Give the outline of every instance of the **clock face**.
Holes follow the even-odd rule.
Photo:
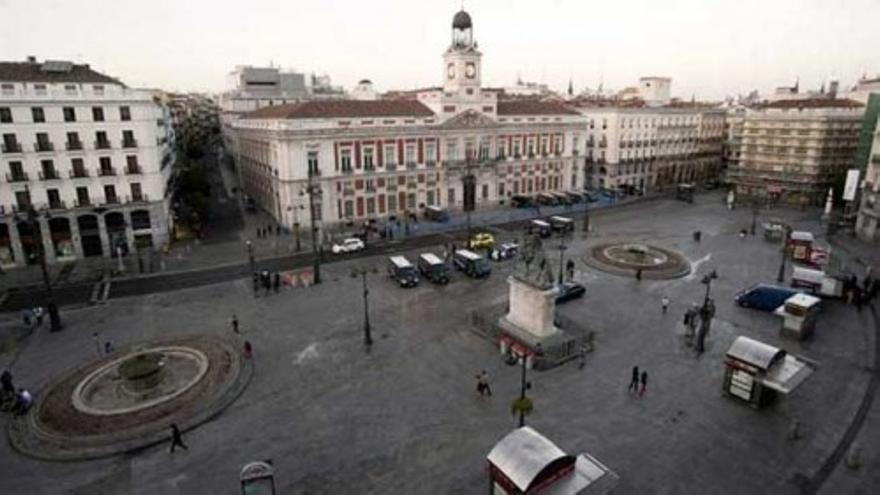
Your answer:
[[[454,64],[450,63],[447,67],[447,77],[452,80],[455,76],[455,68]]]
[[[468,78],[474,78],[476,74],[476,68],[474,63],[470,62],[466,64],[465,73]]]

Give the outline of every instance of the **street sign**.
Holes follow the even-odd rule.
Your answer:
[[[850,169],[848,171],[843,193],[843,197],[844,201],[854,201],[858,185],[860,173],[859,169]]]

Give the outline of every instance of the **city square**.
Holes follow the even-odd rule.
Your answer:
[[[58,486],[71,493],[232,493],[242,464],[271,458],[276,470],[276,484],[281,493],[333,493],[353,487],[368,493],[478,493],[486,487],[484,459],[494,443],[517,425],[509,404],[519,394],[519,368],[507,365],[497,347],[475,331],[470,313],[507,299],[506,279],[515,261],[494,262],[489,279],[471,280],[456,272],[448,286],[423,285],[403,290],[385,276],[381,255],[348,260],[341,256],[323,267],[325,283],[255,298],[248,279],[190,289],[112,300],[106,306],[66,310],[64,332],[36,331],[15,350],[16,381],[35,390],[67,370],[96,359],[92,332],[96,330],[120,347],[171,338],[231,335],[230,318],[237,314],[243,338],[253,343],[254,374],[242,394],[215,418],[184,433],[189,450],[169,456],[166,443],[106,459],[61,463],[33,460],[4,445],[5,487],[15,492],[53,493]],[[733,305],[733,294],[754,283],[775,281],[780,259],[778,244],[738,233],[751,222],[751,210],[727,210],[720,194],[706,194],[692,205],[670,199],[657,199],[591,212],[592,231],[585,237],[579,227],[564,254],[576,260],[575,278],[587,287],[583,298],[558,306],[561,317],[595,333],[595,347],[580,370],[573,361],[547,371],[529,371],[534,410],[525,421],[567,450],[590,451],[621,477],[615,493],[794,493],[821,478],[819,493],[868,493],[875,480],[877,408],[870,405],[851,442],[861,445],[862,470],[848,470],[840,459],[822,476],[823,466],[843,440],[867,394],[872,396],[877,323],[873,306],[859,311],[839,300],[823,303],[814,338],[803,343],[780,337],[777,317]],[[796,392],[759,411],[722,394],[724,352],[739,334],[755,338],[816,361],[818,370]],[[679,252],[692,263],[692,274],[672,280],[641,280],[591,269],[582,260],[590,246],[613,241],[644,242]],[[705,294],[699,278],[713,269],[719,274],[710,289],[719,309],[702,356],[684,344],[683,312]],[[377,268],[369,277],[369,301],[374,345],[364,347],[361,281],[350,274],[357,267]],[[795,227],[819,231],[818,211],[770,210],[760,214],[784,218]],[[626,391],[631,366],[650,371],[648,388],[641,398]],[[833,253],[852,270],[863,270],[867,260],[847,251],[848,238]],[[474,374],[488,370],[493,396],[476,394]],[[442,253],[443,245],[400,251],[411,258],[426,250]],[[522,230],[496,230],[500,239],[522,237]],[[800,422],[799,439],[788,438],[793,420]],[[3,318],[4,328],[20,325],[15,317]],[[663,296],[671,300],[667,315],[660,310]],[[552,242],[547,244],[548,258],[556,260]],[[699,244],[691,236],[695,229],[704,233]]]

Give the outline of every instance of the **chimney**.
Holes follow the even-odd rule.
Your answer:
[[[37,60],[35,56],[27,56],[25,60],[29,63],[37,63]]]

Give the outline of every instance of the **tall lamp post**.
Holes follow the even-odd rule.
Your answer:
[[[250,272],[252,275],[255,271],[255,262],[252,241],[248,239],[245,243],[246,245],[248,256]]]
[[[750,227],[750,235],[754,236],[756,233],[756,229],[757,217],[759,213],[758,205],[755,203],[752,208],[752,219]]]
[[[371,332],[371,326],[369,318],[369,308],[368,301],[369,291],[367,281],[367,275],[370,273],[376,273],[376,269],[364,266],[355,268],[352,271],[352,276],[355,277],[360,276],[362,280],[363,299],[364,319],[364,323],[363,327],[364,331],[364,342],[365,346],[370,347],[373,343]]]
[[[320,186],[313,183],[313,177],[318,174],[317,170],[313,170],[310,165],[308,172],[308,184],[304,194],[308,194],[309,200],[310,219],[312,248],[313,254],[313,281],[316,285],[321,283],[320,269],[322,249],[319,247],[317,238],[318,228],[316,224],[316,214],[314,196],[322,194]]]
[[[42,231],[39,227],[37,219],[38,214],[30,200],[30,191],[26,184],[25,189],[28,198],[27,213],[27,220],[31,226],[31,230],[35,236],[39,236],[37,240],[37,253],[42,273],[42,277],[46,295],[46,305],[49,316],[50,324],[50,331],[55,332],[60,331],[63,327],[58,308],[54,300],[46,259],[45,250],[42,238]]]
[[[523,427],[525,424],[525,415],[530,413],[533,407],[532,401],[526,397],[526,390],[531,389],[531,385],[527,380],[526,376],[527,370],[527,356],[525,352],[516,355],[521,362],[521,390],[519,398],[513,401],[512,410],[519,413],[519,427]]]
[[[583,234],[585,238],[588,235],[590,226],[589,209],[589,198],[585,197],[584,201],[585,207],[584,211],[583,230]]]
[[[785,227],[784,235],[783,235],[782,239],[780,264],[777,276],[777,282],[783,282],[785,277],[785,265],[787,253],[787,248],[790,231],[788,227]]]
[[[708,305],[711,287],[712,280],[717,279],[718,277],[717,273],[714,269],[712,272],[704,276],[701,282],[706,286],[706,290],[703,303],[704,309]]]

